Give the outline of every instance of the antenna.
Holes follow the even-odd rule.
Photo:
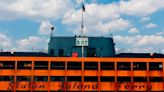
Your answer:
[[[52,25],[51,30],[50,36],[53,37],[54,25],[53,27]]]
[[[85,7],[83,3],[83,0],[82,1],[82,8],[81,12],[82,16],[81,17],[81,33],[82,41],[84,41],[83,37],[84,39],[84,34],[83,29],[84,27],[83,20],[84,22],[83,17],[83,12],[85,12]],[[82,43],[82,57],[84,57],[84,45],[83,44],[85,43]]]
[[[83,0],[82,1],[82,6],[81,15],[82,13],[81,20],[81,36],[83,36],[83,30],[84,26],[83,21],[84,21],[83,18],[83,12],[85,12],[85,8],[83,2]]]

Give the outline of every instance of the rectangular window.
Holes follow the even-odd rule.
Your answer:
[[[100,62],[100,66],[101,64],[100,69],[103,70],[114,70],[114,62]]]
[[[50,49],[50,55],[53,56],[54,56],[54,51],[55,53],[54,49]]]
[[[14,76],[0,76],[0,81],[14,81]]]
[[[131,77],[118,77],[117,80],[119,82],[131,82]]]
[[[82,68],[82,63],[80,62],[68,62],[67,65],[67,70],[81,70]]]
[[[163,77],[151,77],[149,78],[150,82],[163,82]]]
[[[44,61],[35,61],[34,64],[34,69],[48,69],[48,62]]]
[[[147,70],[147,67],[146,62],[134,62],[133,65],[133,70]]]
[[[118,62],[117,65],[117,70],[131,70],[131,63],[129,62]]]
[[[149,70],[158,70],[162,71],[163,69],[163,67],[162,62],[150,62],[149,65]]]
[[[100,78],[101,82],[114,82],[115,81],[115,77],[109,77],[111,76],[107,77],[109,76],[103,76]]]
[[[31,81],[31,77],[29,76],[17,76],[17,81]]]
[[[98,77],[96,76],[85,76],[84,79],[85,82],[97,82],[98,81]]]
[[[64,56],[64,49],[59,49],[58,55],[61,57]]]
[[[98,70],[98,62],[84,62],[84,70]]]
[[[96,57],[96,48],[87,48],[87,57]]]
[[[15,69],[15,61],[0,61],[0,69]]]
[[[32,62],[30,61],[19,61],[17,67],[19,69],[32,69]]]
[[[51,76],[50,79],[50,81],[59,82],[64,82],[65,81],[65,77],[63,76]]]
[[[64,70],[65,70],[65,62],[61,61],[62,62],[51,62],[51,69]]]
[[[47,82],[48,81],[48,77],[46,76],[34,76],[34,81],[37,82],[43,81]]]
[[[133,80],[135,82],[147,82],[147,77],[134,77]]]
[[[68,76],[67,79],[67,81],[76,81],[81,82],[82,81],[82,77],[80,76]]]

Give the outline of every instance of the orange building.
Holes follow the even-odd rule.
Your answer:
[[[60,57],[38,56],[26,56],[2,55],[0,58],[0,92],[88,92],[128,92],[164,92],[164,84],[163,80],[164,76],[164,57],[156,57],[150,56],[145,58],[140,56],[138,57],[118,57],[120,56],[103,58],[99,57],[89,57],[85,58],[71,57]]]

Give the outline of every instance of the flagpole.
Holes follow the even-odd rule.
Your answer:
[[[82,57],[84,57],[84,38],[83,40],[84,36],[84,31],[83,33],[84,29],[83,31],[84,26],[83,21],[83,17],[84,7],[83,0],[82,1],[82,5],[81,9],[82,7],[81,13],[82,11],[81,16],[81,30],[82,42],[82,46],[81,51],[82,49],[81,53],[82,51]]]

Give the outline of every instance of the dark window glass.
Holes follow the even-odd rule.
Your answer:
[[[19,61],[17,67],[19,69],[31,69],[32,67],[32,62],[30,61]]]
[[[163,77],[151,77],[149,78],[150,82],[163,82]]]
[[[44,82],[48,81],[48,77],[46,76],[34,76],[34,81],[38,82],[41,81],[46,81]]]
[[[55,81],[64,82],[65,81],[65,77],[63,76],[51,76],[50,79],[51,81]]]
[[[51,62],[51,69],[64,70],[65,70],[65,62],[61,62],[63,61],[59,62]]]
[[[131,63],[129,62],[118,62],[117,65],[117,70],[131,70]]]
[[[147,77],[134,77],[133,80],[135,82],[147,82]]]
[[[103,70],[114,70],[114,62],[100,62],[100,66],[101,64],[100,69]]]
[[[48,62],[44,61],[35,61],[34,64],[34,66],[35,64],[34,69],[48,69]]]
[[[0,81],[14,81],[14,76],[0,76]]]
[[[29,76],[17,76],[17,81],[31,81],[31,77]]]
[[[58,55],[62,57],[63,55],[64,57],[64,49],[59,49]]]
[[[50,55],[52,55],[53,57],[54,53],[54,49],[50,49]]]
[[[133,65],[133,70],[147,70],[147,67],[145,66],[147,66],[146,63],[147,62],[134,62]]]
[[[96,48],[87,48],[87,57],[96,57]]]
[[[150,62],[149,65],[149,70],[163,70],[163,67],[162,62]]]
[[[0,61],[0,69],[15,69],[15,61]]]
[[[82,79],[81,76],[68,76],[67,79],[67,81],[80,81],[81,83]]]
[[[84,70],[98,70],[98,62],[84,62]]]
[[[81,70],[82,68],[82,63],[80,62],[68,62],[67,65],[67,69],[70,70]]]
[[[131,77],[118,77],[117,80],[119,82],[131,82]]]
[[[115,78],[114,77],[110,77],[104,76],[106,77],[102,76],[104,77],[100,77],[101,82],[114,82],[115,80]]]
[[[98,77],[96,76],[85,76],[84,79],[85,82],[97,82],[98,81]]]

